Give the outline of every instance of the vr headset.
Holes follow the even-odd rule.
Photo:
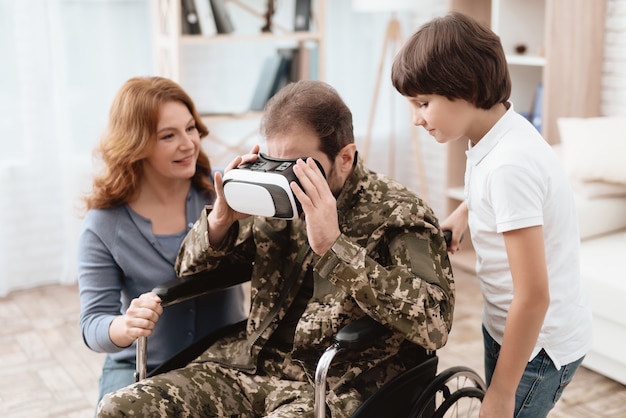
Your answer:
[[[298,219],[302,211],[301,205],[296,198],[289,185],[293,180],[301,187],[299,180],[292,171],[298,159],[274,159],[260,152],[255,162],[243,164],[236,168],[225,173],[223,177],[223,188],[226,201],[231,208],[239,212],[259,216],[281,219]],[[324,170],[319,162],[315,160],[323,175],[325,176]]]

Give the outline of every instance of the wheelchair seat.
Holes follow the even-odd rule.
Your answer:
[[[434,351],[430,351],[424,361],[400,374],[385,384],[371,396],[352,414],[351,418],[385,417],[390,418],[407,418],[477,417],[486,389],[486,385],[480,376],[469,368],[458,366],[447,369],[437,375],[438,359]],[[334,338],[334,343],[325,351],[317,365],[315,388],[315,418],[324,418],[326,411],[324,399],[326,386],[325,377],[333,357],[342,350],[358,349],[389,332],[384,326],[366,315],[341,329]]]
[[[413,417],[420,418],[473,417],[477,416],[487,386],[478,374],[470,369],[462,366],[452,367],[437,374],[438,360],[435,352],[428,352],[425,361],[393,378],[362,403],[350,418],[364,418],[375,417],[398,418]],[[366,316],[349,324],[338,332],[332,345],[328,347],[318,362],[315,377],[315,404],[314,413],[316,418],[326,417],[326,375],[336,354],[342,351],[362,348],[390,331],[372,318]],[[183,279],[171,281],[154,289],[161,299],[164,307],[204,294],[249,281],[252,265],[225,265],[217,269]],[[222,337],[245,327],[246,320],[227,326],[187,347],[172,358],[152,371],[148,376],[152,376],[183,367],[198,356],[214,342]],[[137,342],[137,381],[146,377],[146,360],[147,338],[142,336]]]

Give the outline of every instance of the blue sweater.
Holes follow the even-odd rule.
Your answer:
[[[84,219],[78,246],[78,278],[81,308],[80,324],[85,344],[94,351],[110,353],[111,357],[117,361],[126,361],[134,364],[136,352],[135,343],[126,348],[118,347],[110,340],[108,331],[111,321],[127,309],[131,300],[143,293],[150,291],[157,285],[176,278],[174,267],[176,252],[164,248],[152,231],[151,221],[139,215],[128,206],[124,205],[116,208],[90,210]],[[153,333],[148,339],[148,370],[154,368],[188,345],[218,328],[246,318],[243,306],[243,290],[237,287],[167,307],[160,318]],[[212,201],[192,187],[187,198],[186,210],[187,230],[194,224],[205,205]],[[185,235],[180,234],[178,246]]]

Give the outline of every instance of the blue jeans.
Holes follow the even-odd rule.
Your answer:
[[[575,372],[583,361],[584,357],[566,365],[557,370],[554,364],[545,351],[541,350],[539,354],[528,363],[517,389],[514,414],[514,418],[542,418],[546,416],[560,398],[565,388],[570,382]],[[500,345],[491,337],[483,325],[482,329],[483,333],[485,354],[484,358],[486,382],[489,387],[500,351]]]
[[[124,362],[120,362],[113,360],[108,354],[105,359],[101,376],[99,380],[99,387],[98,404],[105,394],[106,394],[134,383],[135,364]]]

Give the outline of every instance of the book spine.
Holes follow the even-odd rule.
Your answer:
[[[270,98],[291,81],[291,69],[293,61],[292,49],[283,49],[278,51],[278,55],[280,56],[280,61],[274,80],[272,88],[271,93],[268,99]]]
[[[530,122],[532,123],[539,132],[542,132],[542,123],[543,101],[543,87],[542,83],[539,83],[536,88],[535,94],[531,111],[529,117]]]
[[[198,16],[195,5],[194,0],[182,0],[181,8],[182,16],[182,26],[184,34],[199,34],[201,33]]]
[[[230,15],[223,0],[210,0],[211,6],[215,20],[217,32],[221,34],[225,34],[232,33],[234,29]]]
[[[306,31],[310,30],[311,10],[311,0],[296,0],[295,8],[294,25],[294,31]]]
[[[257,111],[262,111],[267,101],[271,96],[278,73],[281,62],[281,57],[277,54],[272,54],[266,58],[260,73],[256,88],[255,89],[250,107],[250,110]]]
[[[213,13],[210,3],[210,0],[195,0],[195,5],[199,21],[200,26],[201,34],[205,36],[212,36],[217,34],[217,30]]]

